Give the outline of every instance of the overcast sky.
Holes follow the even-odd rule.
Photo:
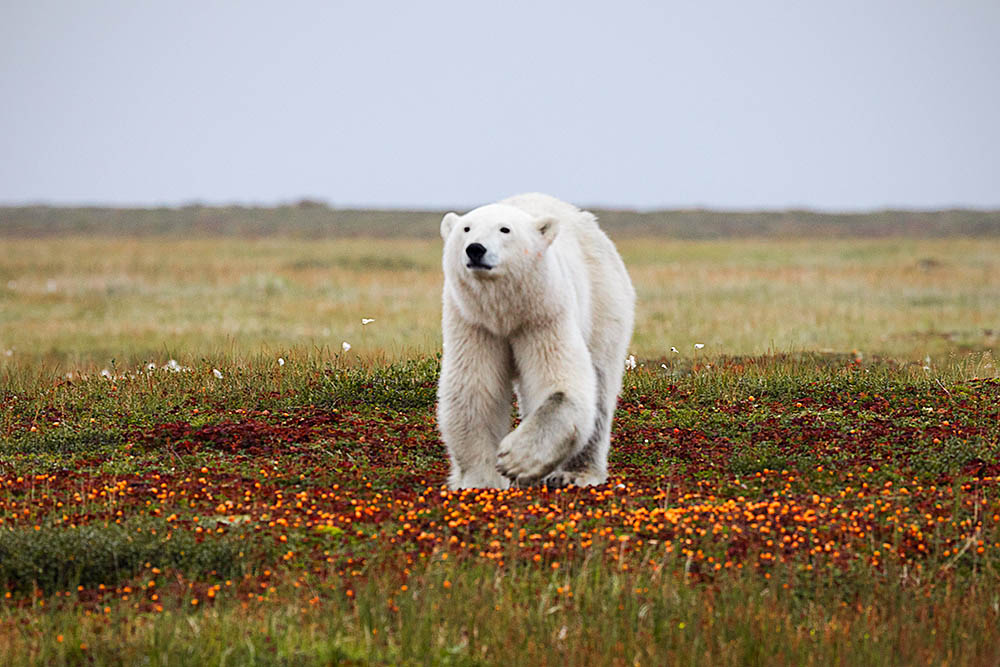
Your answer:
[[[459,207],[487,202],[519,191],[542,190],[586,206],[863,209],[886,207],[1000,207],[1000,2],[947,0],[728,2],[273,2],[0,0],[0,202],[105,203],[115,204],[274,203],[312,197],[338,205]]]

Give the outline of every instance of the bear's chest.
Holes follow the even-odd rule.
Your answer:
[[[481,327],[498,337],[508,339],[522,330],[539,328],[555,321],[572,322],[578,325],[586,338],[590,323],[581,309],[580,296],[577,292],[579,287],[571,284],[561,285],[559,290],[550,285],[546,286],[528,283],[519,285],[515,289],[503,284],[470,287],[458,285],[451,296],[454,304],[461,316],[467,323]]]

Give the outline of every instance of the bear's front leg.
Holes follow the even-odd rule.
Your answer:
[[[570,323],[564,321],[544,329],[526,330],[510,341],[519,378],[519,399],[527,416],[521,424],[501,441],[497,455],[497,470],[508,479],[521,484],[535,483],[551,473],[561,464],[579,451],[590,436],[593,429],[596,397],[595,376],[590,357],[581,333]]]
[[[448,482],[450,489],[473,488],[508,488],[511,483],[496,470],[497,447],[502,437],[509,431],[511,420],[512,365],[509,346],[502,340],[481,328],[454,322],[445,329],[441,374],[438,390],[438,425],[452,461]],[[450,314],[446,305],[446,318]]]

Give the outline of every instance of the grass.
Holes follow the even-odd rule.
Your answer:
[[[437,565],[421,568],[406,588],[379,576],[356,590],[354,600],[287,585],[269,591],[266,600],[247,604],[227,585],[210,601],[191,592],[147,623],[138,623],[128,604],[113,602],[82,616],[72,604],[56,598],[50,611],[35,610],[36,625],[6,624],[7,656],[12,663],[78,664],[90,660],[99,664],[369,664],[508,664],[513,656],[521,664],[681,664],[730,665],[807,664],[996,664],[998,647],[979,638],[994,636],[996,594],[984,589],[940,591],[927,596],[923,590],[865,591],[847,603],[830,585],[809,598],[782,583],[739,574],[710,592],[661,572],[626,574],[586,566],[559,573]]]
[[[1000,641],[1000,382],[995,364],[1000,244],[992,239],[665,240],[624,238],[619,244],[639,291],[635,369],[628,371],[616,419],[608,484],[593,488],[447,492],[447,460],[434,419],[439,343],[439,242],[428,240],[95,238],[10,239],[0,263],[0,648],[5,664],[752,664],[997,664]]]
[[[0,364],[21,363],[59,373],[167,362],[172,357],[190,367],[204,357],[246,357],[268,349],[275,359],[294,348],[340,353],[344,340],[352,346],[348,356],[374,360],[398,360],[434,354],[440,347],[440,242],[412,240],[349,240],[328,241],[204,239],[60,239],[7,240],[0,264]],[[648,359],[671,357],[671,346],[685,359],[696,359],[695,343],[705,343],[703,354],[755,355],[792,351],[860,352],[937,365],[948,356],[994,349],[1000,330],[1000,297],[994,287],[1000,280],[1000,242],[993,240],[674,241],[642,239],[619,242],[639,295],[633,353]]]
[[[192,575],[227,578],[240,576],[260,559],[260,555],[252,562],[247,554],[254,546],[226,537],[197,541],[197,535],[187,531],[173,532],[168,521],[141,518],[120,522],[97,522],[67,527],[58,523],[35,527],[22,527],[0,532],[0,579],[8,583],[9,590],[21,593],[36,591],[51,595],[57,591],[99,586],[108,582],[129,580],[144,569],[161,568]]]
[[[7,368],[0,400],[0,591],[0,642],[10,663],[304,663],[497,664],[516,656],[527,664],[662,664],[885,663],[991,664],[997,657],[996,579],[1000,573],[1000,383],[976,376],[981,358],[929,371],[890,360],[807,354],[642,363],[626,375],[607,486],[588,489],[448,493],[441,487],[447,464],[432,421],[436,358],[367,364],[300,351],[280,367],[271,356],[208,359],[187,371],[133,369],[111,378],[94,374],[67,381]]]

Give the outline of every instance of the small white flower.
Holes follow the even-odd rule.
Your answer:
[[[661,368],[665,370],[669,370],[666,364],[661,364]]]
[[[624,484],[622,483],[618,483],[615,488],[618,489],[624,489],[626,488]]]
[[[362,317],[361,322],[363,326],[371,323],[375,321],[375,319],[373,318],[363,318]]]
[[[343,342],[342,343],[342,350],[345,352],[349,351],[352,347],[350,343],[349,343],[345,341]]]
[[[679,351],[675,346],[671,346],[670,350],[674,353],[678,353],[679,355]]]
[[[636,360],[634,355],[629,355],[625,362],[625,368],[628,370],[632,370],[636,368]]]
[[[219,369],[213,368],[212,371],[213,375],[218,379],[222,379],[223,378],[223,374],[222,373]]]
[[[174,373],[181,372],[190,372],[193,370],[189,367],[180,365],[175,359],[171,359],[161,367],[163,370],[167,370]]]
[[[106,368],[101,370],[100,375],[105,378],[110,379],[112,378],[111,371],[110,373],[109,369]]]
[[[148,373],[156,370],[157,367],[155,363],[151,362],[145,366]]]
[[[695,343],[694,346],[695,349],[699,350],[705,347],[705,344],[701,343]]]
[[[73,374],[72,372],[68,372],[67,374],[66,372],[65,378],[68,380],[72,380],[73,378]]]
[[[277,361],[279,366],[279,367],[284,365],[285,364],[285,360],[283,358],[279,357]]]

